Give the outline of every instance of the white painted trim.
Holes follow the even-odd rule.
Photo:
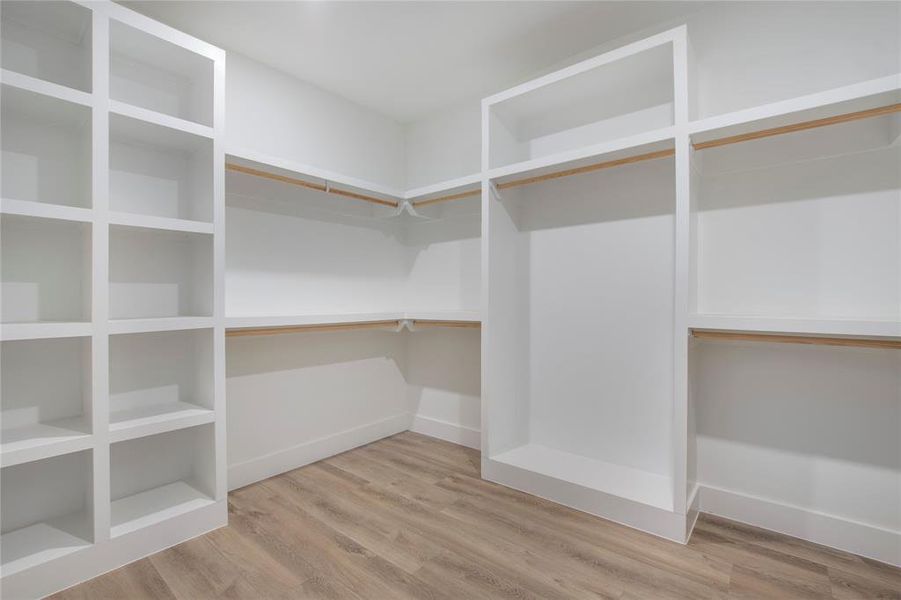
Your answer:
[[[401,432],[409,430],[411,419],[410,413],[402,413],[378,421],[305,442],[290,448],[236,464],[228,465],[228,489],[233,490],[256,482],[306,465]]]
[[[614,495],[487,458],[483,453],[481,478],[521,491],[609,520],[667,539],[680,543],[685,543],[686,516]]]
[[[672,42],[678,38],[684,39],[687,29],[685,24],[677,27],[623,46],[559,70],[508,89],[483,99],[483,106],[490,106],[533,91],[545,86],[602,66],[654,48]]]
[[[701,485],[699,496],[700,511],[852,553],[896,566],[901,568],[901,531],[896,531],[784,503],[709,486]]]
[[[700,514],[700,486],[696,484],[688,496],[687,505],[687,513],[685,537],[685,543],[688,543],[695,527]]]
[[[481,445],[481,434],[480,430],[449,422],[419,415],[415,415],[410,431],[431,437],[443,440],[470,448],[479,450]]]
[[[94,544],[83,549],[23,571],[3,577],[0,587],[3,597],[11,599],[39,598],[47,596],[213,530],[227,525],[227,502],[223,500],[208,506],[117,538]]]

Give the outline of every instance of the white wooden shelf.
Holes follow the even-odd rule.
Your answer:
[[[156,332],[188,330],[212,328],[216,321],[211,317],[187,317],[136,318],[132,319],[114,319],[109,321],[109,334],[122,334]]]
[[[901,322],[888,320],[868,320],[822,319],[733,315],[699,314],[689,314],[688,324],[689,328],[717,331],[787,334],[823,336],[877,337],[901,337]]]
[[[2,15],[1,49],[3,69],[18,72],[53,83],[87,92],[91,91],[92,61],[92,11],[74,2],[9,2],[4,4]]]
[[[488,170],[488,177],[497,184],[501,184],[527,177],[535,177],[566,170],[579,168],[595,163],[613,161],[673,148],[675,132],[674,127],[667,127],[662,129],[597,144],[540,158],[525,161]]]
[[[83,416],[32,424],[0,430],[0,466],[5,467],[89,449],[93,446],[93,439],[90,433],[90,425]]]
[[[129,118],[141,122],[167,128],[183,133],[206,138],[214,138],[214,131],[212,127],[138,106],[115,100],[110,100],[109,109],[111,114]]]
[[[46,563],[92,546],[92,542],[68,532],[66,522],[88,520],[86,515],[78,514],[45,522],[41,522],[4,534],[0,538],[0,553],[2,560],[0,567],[5,577],[33,567]]]
[[[431,199],[436,196],[443,196],[473,189],[478,190],[481,184],[481,173],[475,173],[473,174],[420,187],[407,190],[404,194],[405,199],[413,201],[425,201]]]
[[[92,106],[92,97],[90,93],[72,88],[3,68],[0,72],[0,83],[21,90],[71,103],[78,104],[88,107]]]
[[[212,235],[214,231],[213,223],[192,220],[150,216],[120,212],[110,212],[109,219],[110,224],[142,228]]]
[[[3,323],[0,327],[0,340],[5,341],[62,338],[91,336],[93,332],[93,326],[91,322],[35,322],[31,323]]]
[[[689,130],[695,143],[713,139],[783,126],[805,121],[820,119],[889,105],[901,101],[899,86],[900,73],[830,90],[693,121],[689,123]]]
[[[180,515],[188,513],[213,504],[214,500],[184,481],[178,481],[119,499],[112,502],[111,509],[111,537],[115,538],[162,522]]]
[[[0,199],[0,213],[7,215],[12,215],[89,223],[93,221],[93,210],[86,208],[59,205],[27,200],[5,199]]]
[[[581,456],[536,444],[530,443],[492,457],[491,460],[530,471],[580,486],[668,511],[673,509],[672,483],[671,479],[662,475]]]
[[[184,402],[170,402],[166,403],[113,411],[110,415],[109,435],[111,443],[182,429],[214,422],[215,414],[213,410]]]

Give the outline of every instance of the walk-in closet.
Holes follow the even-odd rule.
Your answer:
[[[0,0],[0,594],[4,599],[537,598],[545,599],[634,598],[901,598],[901,2],[411,1]]]

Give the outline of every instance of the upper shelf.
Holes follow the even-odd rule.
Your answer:
[[[89,9],[72,2],[4,1],[0,15],[2,26],[0,33],[2,62],[3,69],[83,92],[91,92],[92,13]]]
[[[901,338],[901,322],[889,320],[829,319],[816,319],[797,317],[770,317],[746,315],[689,314],[688,328],[713,331],[802,335],[863,337],[880,338]]]
[[[839,88],[691,122],[689,128],[693,144],[699,149],[721,145],[734,141],[740,141],[750,134],[756,135],[763,131],[790,127],[796,132],[798,124],[824,120],[824,125],[837,117],[901,103],[901,73]]]
[[[684,29],[678,28],[590,59],[483,100],[483,109],[488,119],[488,167],[495,169],[568,153],[603,142],[607,143],[675,125],[674,40],[684,36]]]
[[[110,99],[207,126],[213,126],[213,90],[214,62],[210,58],[126,24],[113,18],[110,22]]]

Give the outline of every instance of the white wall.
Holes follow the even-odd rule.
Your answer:
[[[698,476],[699,484],[835,517],[901,533],[901,367],[901,352],[888,350],[741,342],[698,342],[692,350],[696,363],[695,400],[697,413]]]
[[[406,365],[407,399],[410,410],[414,417],[412,430],[476,448],[480,446],[480,359],[480,330],[443,328],[439,329],[426,329],[406,334]]]
[[[481,132],[481,108],[479,99],[475,99],[447,109],[430,117],[405,126],[405,166],[406,188],[411,189],[443,181],[474,174],[480,172]]]
[[[404,183],[404,138],[402,126],[390,119],[335,95],[230,51],[227,58],[226,96],[227,116],[226,133],[227,149],[246,149],[292,161],[334,171],[390,187],[402,188]]]

